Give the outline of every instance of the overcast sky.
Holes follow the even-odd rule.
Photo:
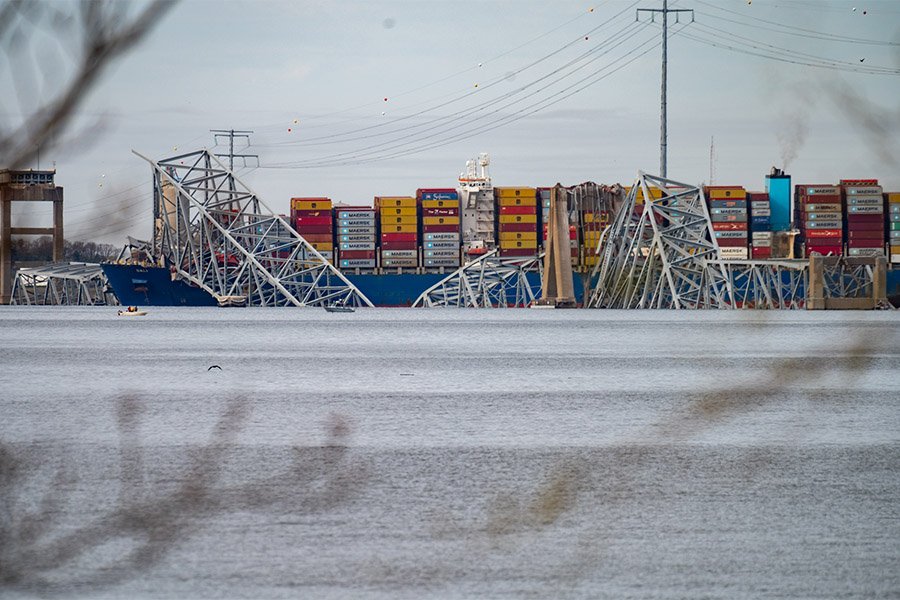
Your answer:
[[[586,2],[562,0],[514,1],[184,1],[169,13],[143,45],[112,68],[85,106],[72,131],[82,142],[44,152],[41,166],[56,162],[58,184],[65,186],[67,237],[121,243],[126,235],[149,237],[151,206],[150,169],[131,149],[157,159],[215,144],[209,128],[253,129],[251,152],[259,154],[260,168],[239,170],[244,181],[276,212],[287,212],[291,196],[327,196],[344,203],[371,204],[374,195],[412,195],[417,187],[453,187],[467,159],[488,152],[495,186],[631,182],[638,170],[659,171],[660,21],[635,23],[635,7],[661,8],[662,0]],[[761,189],[770,166],[786,166],[795,183],[835,183],[839,178],[875,177],[893,191],[900,188],[900,3],[892,1],[821,2],[813,0],[677,0],[670,7],[695,9],[695,18],[670,16],[669,63],[669,177],[693,184],[710,181],[710,140],[715,137],[714,182]],[[6,104],[4,118],[14,118],[15,105]]]

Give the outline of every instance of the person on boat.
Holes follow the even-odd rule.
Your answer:
[[[137,307],[133,306],[129,306],[127,310],[129,312],[137,312]]]

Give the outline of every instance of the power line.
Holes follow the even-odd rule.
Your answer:
[[[834,41],[863,44],[891,46],[900,46],[900,43],[866,39],[825,32],[818,31],[776,22],[745,14],[700,0],[694,0],[699,4],[724,12],[739,16],[743,18],[771,25],[785,29],[820,36],[818,39],[825,39],[830,41]],[[815,10],[819,10],[818,5]],[[749,27],[754,25],[747,24]],[[716,17],[721,19],[724,17]]]
[[[663,0],[663,9],[653,9],[639,8],[636,12],[636,20],[638,20],[641,12],[649,13],[654,20],[657,13],[662,14],[662,43],[661,78],[661,111],[660,140],[660,174],[662,178],[667,178],[667,55],[668,21],[669,14],[675,14],[677,20],[682,13],[690,13],[692,22],[694,14],[693,9],[668,9],[668,0]]]
[[[490,131],[535,114],[576,94],[621,70],[661,45],[661,42],[657,42],[637,55],[608,72],[597,76],[612,65],[607,65],[586,77],[556,93],[512,114],[497,120],[494,124],[488,127],[480,127],[468,130],[435,143],[431,143],[394,153],[360,160],[346,160],[342,162],[325,165],[317,165],[313,164],[293,167],[283,166],[270,166],[262,168],[290,168],[301,169],[320,168],[324,166],[343,166],[367,164],[414,154],[421,151],[440,147],[459,140],[467,138],[474,134]],[[619,59],[632,54],[644,46],[653,39],[646,41]],[[585,84],[578,87],[581,82]]]
[[[368,131],[390,127],[401,121],[406,121],[435,111],[471,97],[477,94],[483,94],[486,90],[498,85],[507,79],[508,75],[502,75],[475,89],[471,89],[454,97],[422,110],[394,119],[389,122],[376,124],[345,132],[309,138],[301,141],[294,141],[260,145],[259,147],[280,146],[289,146],[302,147],[337,143],[362,139],[369,139],[376,135],[370,135],[355,137],[347,137]],[[542,63],[578,43],[582,42],[601,29],[612,23],[639,2],[633,2],[629,7],[617,13],[604,22],[553,51],[512,72],[513,75],[518,75]],[[602,47],[605,42],[601,42],[592,49],[595,50]],[[520,88],[516,92],[531,86],[533,83]],[[592,51],[588,51],[580,56],[585,56]],[[410,127],[417,127],[421,125],[414,125]],[[403,131],[408,129],[395,130]]]
[[[420,130],[417,135],[431,131],[449,128],[453,123],[469,119],[467,123],[477,122],[496,114],[500,110],[496,110],[474,117],[478,113],[483,113],[484,109],[498,104],[523,91],[540,83],[560,73],[567,67],[574,65],[589,54],[585,54],[580,57],[528,84],[512,92],[507,93],[491,101],[473,108],[464,110],[432,121],[444,121],[442,123],[421,129],[427,123],[417,126]],[[522,102],[538,94],[546,92],[549,87],[573,75],[578,71],[585,68],[615,48],[632,39],[628,34],[632,30],[641,28],[646,25],[632,23],[624,29],[605,40],[604,44],[611,42],[617,42],[600,54],[568,73],[562,75],[531,92],[502,106],[501,110]],[[409,140],[409,134],[380,143],[372,145],[365,148],[326,156],[299,162],[301,163],[315,161],[319,164],[332,159],[339,159],[350,155],[371,154],[378,148],[386,146],[390,149],[398,147],[389,145],[395,142],[404,141],[400,146],[416,142],[418,140]],[[435,136],[428,136],[424,139],[427,139]]]

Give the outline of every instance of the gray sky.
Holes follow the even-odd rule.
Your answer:
[[[57,182],[65,187],[67,237],[121,243],[128,234],[147,238],[150,230],[150,168],[130,152],[132,148],[156,159],[214,144],[210,128],[250,129],[262,168],[242,170],[244,181],[274,210],[287,213],[291,196],[327,196],[346,203],[371,204],[374,195],[413,194],[417,187],[452,187],[467,158],[488,151],[496,186],[631,182],[639,168],[656,174],[659,161],[660,29],[645,16],[636,24],[633,2],[513,1],[246,1],[216,2],[186,0],[167,15],[148,41],[114,67],[90,98],[71,132],[79,141],[43,154],[42,167],[56,160]],[[669,61],[669,177],[693,184],[710,180],[710,137],[715,136],[715,182],[761,189],[770,166],[785,164],[795,183],[827,183],[843,178],[879,178],[887,190],[900,188],[900,1],[823,2],[806,0],[672,0],[670,7],[696,9],[696,23],[670,18]],[[847,71],[881,67],[894,73],[870,74]],[[662,0],[645,0],[635,6],[659,8]],[[893,42],[894,46],[865,44],[857,40]],[[750,55],[773,54],[784,61]]]

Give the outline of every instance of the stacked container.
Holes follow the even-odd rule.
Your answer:
[[[420,207],[421,216],[422,264],[426,269],[457,268],[460,264],[460,204],[458,191],[451,188],[419,188],[415,194]]]
[[[375,197],[375,210],[379,217],[381,233],[381,268],[414,268],[419,266],[417,201],[415,197]]]
[[[291,198],[291,223],[295,230],[325,258],[333,263],[334,259],[332,202],[329,198],[317,197]]]
[[[841,180],[840,185],[846,213],[847,237],[847,255],[851,257],[865,257],[884,256],[885,237],[884,226],[884,202],[883,191],[876,180]]]
[[[376,249],[377,237],[375,213],[373,207],[363,206],[342,206],[335,209],[337,220],[337,229],[336,233],[339,252],[338,260],[339,267],[343,269],[374,269],[376,265]]]
[[[747,195],[745,189],[739,186],[710,186],[705,188],[713,230],[719,250],[719,256],[724,259],[748,260],[748,224]]]
[[[597,210],[590,208],[584,208],[581,212],[581,220],[583,252],[584,260],[583,264],[588,267],[593,267],[599,261],[599,256],[595,253],[601,237],[602,233],[610,223],[610,212],[606,210]]]
[[[751,234],[751,259],[768,259],[772,257],[773,236],[771,222],[771,211],[768,192],[747,192],[747,200],[750,214],[749,227]]]
[[[804,257],[808,257],[813,251],[826,256],[838,256],[843,254],[843,219],[840,187],[831,185],[797,185],[795,189],[795,204],[800,230],[805,246]]]
[[[900,193],[885,193],[888,241],[890,253],[890,262],[896,264],[900,264]]]
[[[520,187],[495,187],[494,191],[497,208],[500,257],[521,257],[532,256],[537,253],[538,232],[537,227],[537,192],[536,188]]]

